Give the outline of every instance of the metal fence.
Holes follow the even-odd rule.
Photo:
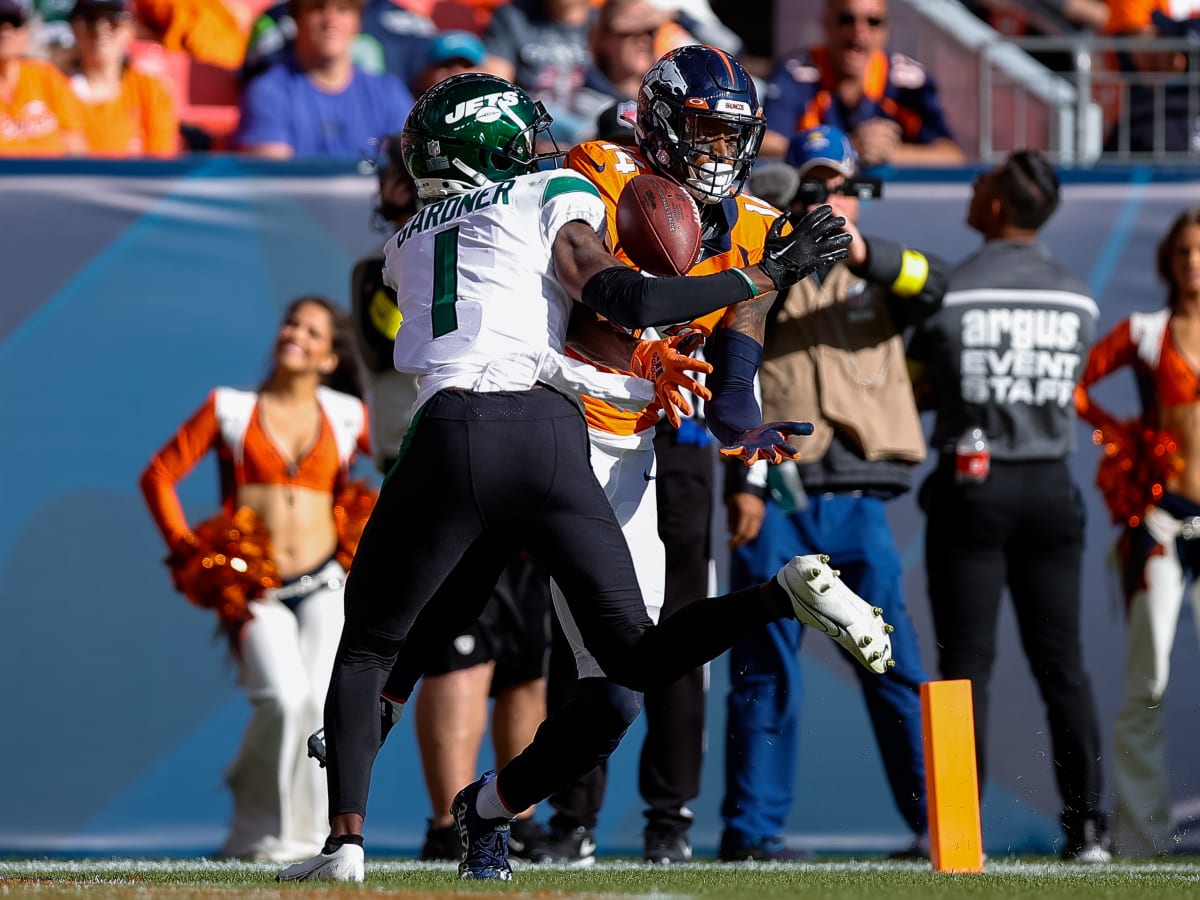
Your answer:
[[[1087,33],[1061,37],[1024,37],[999,39],[982,47],[979,57],[981,123],[978,152],[983,162],[995,160],[1014,147],[1039,146],[1065,165],[1088,165],[1100,162],[1140,162],[1179,163],[1200,161],[1197,123],[1200,118],[1200,43],[1184,38],[1145,39],[1133,38],[1101,38]],[[1049,116],[1040,93],[1036,107],[1030,104],[1030,83],[1011,77],[1010,71],[995,64],[998,55],[1016,47],[1036,59],[1051,59],[1056,65],[1055,79],[1065,79],[1074,89]],[[1142,60],[1142,67],[1134,68],[1134,60]]]

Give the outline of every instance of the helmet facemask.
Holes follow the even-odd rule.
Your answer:
[[[681,133],[677,140],[681,181],[697,200],[704,203],[717,203],[740,192],[748,176],[762,141],[765,127],[761,121],[748,121],[735,117],[686,110],[682,112]]]

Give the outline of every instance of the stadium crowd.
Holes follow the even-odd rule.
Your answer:
[[[169,158],[185,152],[236,152],[268,159],[379,158],[423,94],[449,76],[478,71],[511,80],[551,112],[553,140],[564,149],[597,140],[635,152],[631,123],[645,75],[664,54],[699,43],[722,47],[744,62],[763,100],[766,127],[748,191],[798,215],[828,201],[844,217],[856,251],[810,280],[782,291],[763,328],[761,398],[769,418],[815,420],[820,451],[797,437],[804,464],[778,458],[771,473],[733,461],[723,491],[739,588],[770,579],[782,560],[801,553],[832,553],[852,586],[898,626],[906,664],[879,677],[859,673],[895,804],[914,834],[906,857],[929,857],[916,693],[926,675],[901,593],[899,563],[882,505],[910,488],[911,471],[930,451],[941,455],[935,483],[921,492],[937,547],[953,546],[963,503],[1001,505],[955,475],[962,428],[981,426],[991,440],[992,487],[1021,482],[1030,465],[1054,484],[1073,442],[1075,406],[1113,442],[1134,432],[1065,391],[1056,404],[1062,418],[1026,429],[999,398],[958,397],[963,364],[943,307],[950,290],[1016,292],[1015,309],[1053,275],[1075,309],[1090,303],[1087,291],[1048,263],[1036,233],[1058,204],[1058,180],[1042,156],[1018,153],[976,181],[968,223],[984,237],[989,254],[1010,250],[1018,262],[980,275],[978,263],[954,270],[931,254],[857,232],[858,202],[878,195],[877,166],[963,165],[968,158],[942,108],[935,74],[904,54],[888,53],[888,0],[824,0],[819,45],[801,48],[770,46],[771,3],[753,12],[715,0],[515,0],[0,0],[0,157]],[[784,618],[735,643],[726,754],[723,859],[794,859],[782,838],[798,737],[800,623]],[[1064,490],[1063,554],[1049,559],[1063,583],[1056,619],[1024,607],[1020,624],[1055,733],[1055,771],[1063,794],[1064,859],[1107,861],[1111,847],[1096,766],[1096,725],[1088,681],[1079,663],[1079,529],[1073,484]],[[670,863],[691,858],[689,801],[698,796],[704,745],[704,672],[695,668],[671,689],[617,694],[617,741],[644,702],[649,731],[642,758],[640,790],[646,802],[646,860]],[[1168,673],[1158,632],[1173,630],[1190,556],[1172,553],[1180,521],[1194,521],[1199,501],[1164,471],[1161,483],[1185,496],[1149,541],[1141,508],[1124,517],[1145,558],[1166,553],[1174,568],[1156,580],[1150,563],[1128,578],[1140,643],[1131,659],[1121,738],[1151,766],[1160,765],[1161,745],[1137,737],[1147,709],[1157,709]],[[651,424],[646,435],[658,454],[657,523],[667,595],[656,600],[669,619],[707,576],[708,516],[673,516],[695,485],[712,501],[717,445],[699,405],[677,430]],[[944,677],[970,677],[984,698],[995,648],[989,636],[1003,576],[999,548],[971,545],[983,559],[932,579]],[[521,854],[537,862],[585,864],[595,859],[594,829],[604,799],[603,754],[598,769],[551,794],[553,818],[522,841]],[[1161,777],[1123,772],[1124,854],[1153,855],[1170,849]],[[312,853],[320,840],[308,821],[291,833],[231,834],[227,855],[288,860]],[[1140,33],[1169,27],[1114,1],[1068,0],[1061,13],[1081,27]],[[1195,220],[1173,229],[1159,271],[1172,289],[1172,318],[1183,323],[1197,291],[1170,254],[1195,251]],[[549,709],[575,702],[578,648],[558,634],[566,668],[550,666]],[[425,855],[444,858],[454,791],[430,786],[434,805]],[[1091,381],[1134,360],[1133,339],[1089,363]],[[902,359],[911,329],[928,370],[915,395]],[[355,273],[355,302],[369,305],[385,287],[379,259],[368,291]],[[447,709],[470,689],[474,712],[489,688],[481,682],[437,694]],[[288,723],[290,761],[314,716],[308,697],[301,726]],[[917,401],[938,412],[938,429],[928,443],[921,432]],[[462,747],[430,739],[421,751],[444,762]],[[1094,315],[1071,348],[1083,365],[1095,326]],[[187,525],[164,532],[173,552],[187,552]],[[401,453],[373,436],[381,472]],[[327,553],[281,573],[307,578]],[[215,411],[204,444],[193,457],[218,443]],[[951,608],[974,589],[983,608]],[[373,352],[387,365],[395,330]],[[388,388],[368,398],[373,425]],[[812,390],[806,406],[792,392],[806,378]],[[401,160],[395,154],[380,172],[394,178]],[[503,802],[493,787],[488,799],[499,818]],[[534,702],[540,719],[547,706],[539,685]],[[472,761],[483,730],[469,730]],[[871,397],[883,419],[859,405]],[[435,709],[416,723],[432,730]],[[322,656],[320,684],[334,663]],[[317,371],[304,384],[316,392]]]
[[[726,8],[723,21],[706,0],[648,0],[608,3],[597,0],[285,0],[0,0],[0,156],[169,157],[186,151],[234,151],[275,158],[373,156],[377,139],[399,129],[416,95],[457,71],[486,71],[511,79],[544,103],[555,119],[554,137],[565,146],[596,136],[597,113],[614,101],[631,99],[643,71],[667,50],[690,43],[707,43],[741,54],[769,32],[772,3],[749,15]],[[823,20],[827,41],[808,55],[744,54],[769,99],[765,154],[783,157],[790,135],[821,120],[850,131],[865,163],[956,163],[963,158],[941,111],[933,78],[918,62],[898,54],[886,55],[887,11],[886,0],[840,2],[828,3]]]
[[[415,97],[442,78],[459,71],[482,70],[511,79],[544,102],[556,120],[555,138],[567,145],[595,136],[596,112],[636,87],[636,69],[673,47],[700,41],[737,53],[764,90],[768,127],[762,155],[781,159],[793,134],[822,122],[850,132],[862,164],[953,165],[965,159],[937,92],[937,72],[887,47],[889,20],[886,0],[868,3],[798,3],[797,15],[819,14],[823,38],[816,46],[778,46],[773,27],[789,9],[782,0],[741,8],[727,0],[657,0],[612,4],[588,0],[0,0],[0,156],[170,157],[183,152],[234,151],[276,158],[374,155],[374,141],[398,129]],[[1191,90],[1179,77],[1190,65],[1185,52],[1131,51],[1096,55],[1092,65],[1129,74],[1131,93],[1118,104],[1099,96],[1110,136],[1106,150],[1183,150],[1195,146],[1194,125],[1188,115]],[[1121,38],[1173,38],[1196,32],[1193,7],[1112,0],[1066,0],[1048,12],[1065,29]],[[963,5],[996,29],[998,38],[1036,34],[1048,10],[1042,3],[976,2]],[[1156,100],[1158,78],[1166,78],[1165,105]],[[1119,106],[1129,121],[1118,135]]]

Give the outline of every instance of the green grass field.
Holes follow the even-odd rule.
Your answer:
[[[1200,897],[1200,859],[1150,863],[1127,863],[1083,867],[1050,860],[990,860],[983,875],[945,875],[932,872],[927,864],[837,859],[825,862],[777,864],[732,864],[696,863],[668,868],[606,860],[587,870],[531,866],[515,870],[514,882],[502,885],[458,881],[453,865],[369,859],[365,885],[275,884],[276,865],[189,860],[0,860],[0,897],[22,894],[131,900],[157,895],[171,898],[258,897],[288,898],[387,895],[425,900],[447,897],[577,898],[581,900],[636,897],[670,900],[689,898],[809,898],[827,900],[957,898],[1109,898],[1127,900]]]

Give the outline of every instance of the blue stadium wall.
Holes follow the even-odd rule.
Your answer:
[[[0,453],[0,602],[5,624],[0,630],[0,853],[209,854],[219,845],[231,807],[221,774],[233,755],[249,710],[211,618],[174,595],[161,560],[165,551],[135,484],[148,458],[216,384],[254,385],[266,371],[270,339],[284,305],[300,293],[320,292],[347,303],[351,264],[383,239],[369,227],[374,179],[347,166],[286,167],[217,158],[166,164],[6,164],[0,170]],[[804,645],[806,690],[796,803],[786,829],[791,842],[830,852],[880,852],[910,840],[893,806],[852,671],[816,636]],[[1068,175],[1062,208],[1044,233],[1053,254],[1094,288],[1106,330],[1132,310],[1158,308],[1164,296],[1153,275],[1153,248],[1175,214],[1200,200],[1200,172],[1126,169]],[[1007,611],[992,689],[991,770],[984,803],[984,842],[988,852],[1051,852],[1059,835],[1047,727]],[[1075,470],[1090,505],[1085,587],[1084,647],[1108,747],[1121,683],[1123,632],[1119,600],[1105,559],[1114,534],[1091,483],[1097,456],[1082,428]],[[898,238],[957,262],[979,243],[962,225],[972,172],[905,173],[889,181],[884,199],[863,208],[863,232]],[[368,822],[371,851],[416,852],[429,811],[411,725],[404,723],[393,735],[376,765]],[[1194,685],[1200,682],[1200,662],[1190,610],[1184,609],[1166,706],[1173,801],[1184,818],[1200,817],[1200,722]],[[635,789],[639,724],[613,759],[609,794],[597,836],[603,853],[640,849],[641,805]],[[712,853],[719,836],[727,665],[713,663],[708,754],[694,837],[698,853]],[[928,670],[936,665],[922,570],[922,522],[910,496],[893,503],[894,523],[906,564],[906,586]],[[180,488],[189,517],[198,521],[216,510],[216,470],[209,459]],[[1115,408],[1133,409],[1132,381],[1117,377],[1100,392]]]

